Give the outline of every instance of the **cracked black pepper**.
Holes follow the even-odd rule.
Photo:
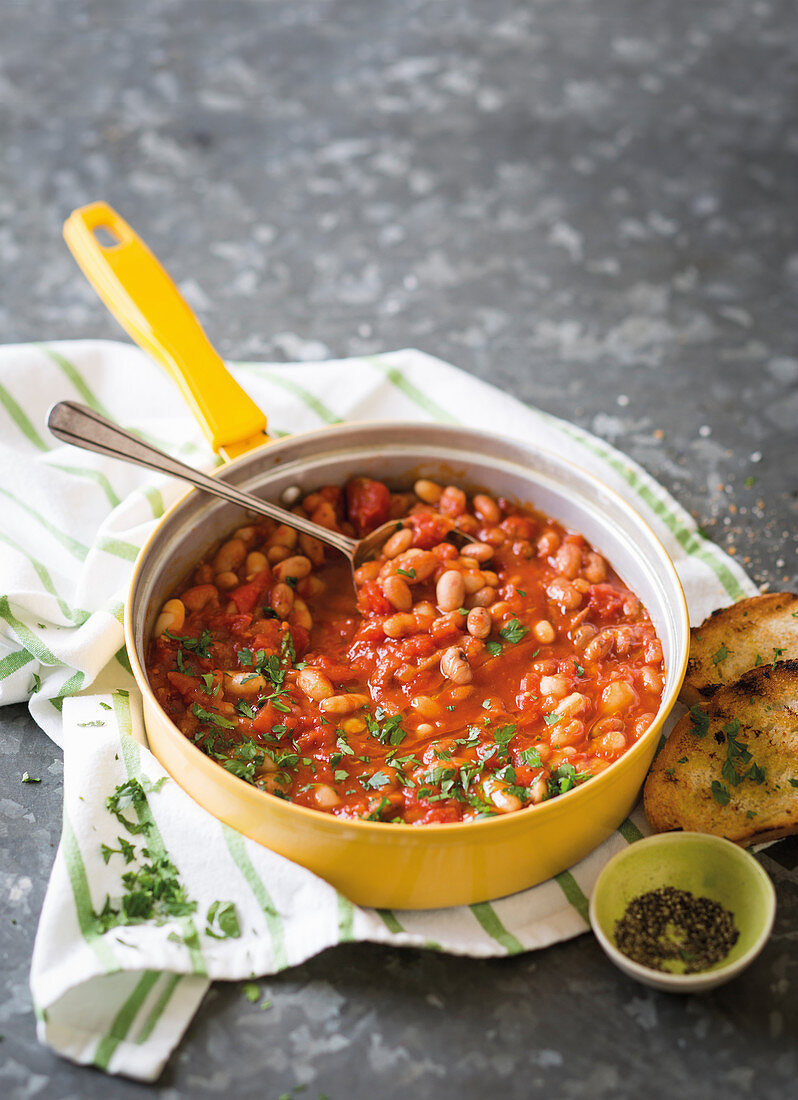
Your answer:
[[[706,970],[725,958],[737,941],[739,934],[731,912],[712,899],[670,886],[665,886],[638,896],[629,903],[623,917],[615,923],[615,941],[619,950],[633,961],[650,968],[689,974]]]

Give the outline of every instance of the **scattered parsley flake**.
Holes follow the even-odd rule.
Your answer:
[[[260,998],[260,987],[255,983],[249,983],[243,984],[242,992],[248,1001],[253,1004],[257,1003]]]
[[[213,673],[208,672],[202,675],[201,679],[203,683],[203,691],[209,695],[217,695],[220,687],[215,682]]]
[[[22,775],[21,782],[26,784],[35,783],[39,783],[42,781],[40,777],[34,777],[30,775],[26,770]]]
[[[522,640],[529,632],[529,628],[522,625],[517,617],[513,617],[499,631],[499,635],[508,642],[512,644],[516,644]]]
[[[192,712],[201,722],[209,724],[222,729],[235,729],[236,725],[234,721],[228,719],[214,711],[209,711],[201,707],[198,703],[194,703],[192,707]]]
[[[551,798],[565,793],[591,777],[591,773],[578,773],[572,763],[562,764],[552,772],[547,782],[547,797]]]
[[[361,778],[361,782],[364,789],[376,790],[389,784],[391,779],[383,772],[377,770],[369,779],[365,780]]]
[[[726,647],[725,643],[722,643],[718,650],[715,653],[712,658],[713,664],[716,666],[723,662],[728,656],[731,651]]]
[[[399,567],[396,571],[397,573],[410,579],[416,579],[416,573],[415,569],[411,567],[409,570],[405,570]]]
[[[396,747],[402,743],[406,736],[406,732],[401,728],[402,714],[389,716],[382,707],[377,707],[372,715],[366,715],[365,719],[369,734],[383,745],[389,744]]]
[[[207,925],[205,929],[205,935],[217,939],[240,938],[241,932],[234,902],[230,901],[223,902],[218,900],[210,905],[206,917]]]
[[[208,659],[211,655],[212,637],[208,630],[204,629],[198,638],[176,635],[169,631],[164,631],[164,636],[179,643],[181,647],[195,654],[199,657]]]
[[[724,784],[717,780],[713,780],[711,786],[711,792],[716,801],[723,806],[729,805],[730,795],[728,788]]]
[[[709,717],[701,708],[699,704],[694,704],[689,711],[692,722],[689,732],[694,736],[698,738],[703,738],[707,733],[709,729]]]

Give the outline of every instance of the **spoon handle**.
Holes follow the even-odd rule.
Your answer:
[[[352,561],[356,543],[344,535],[320,526],[279,506],[243,491],[223,480],[211,477],[169,455],[80,403],[65,401],[54,405],[49,412],[48,426],[53,435],[62,441],[84,449],[141,466],[189,482],[197,488],[240,505],[315,538],[343,553]]]

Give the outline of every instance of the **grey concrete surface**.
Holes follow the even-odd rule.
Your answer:
[[[137,227],[178,279],[221,351],[233,358],[303,359],[415,345],[598,433],[642,462],[758,580],[776,589],[796,585],[798,362],[795,307],[798,284],[798,38],[793,0],[492,0],[263,0],[3,0],[0,42],[0,341],[120,335],[75,268],[60,239],[60,222],[73,206],[105,197]],[[702,998],[669,997],[636,987],[608,966],[591,936],[509,961],[475,961],[356,945],[339,947],[262,985],[274,1008],[264,1013],[246,1002],[239,985],[215,986],[157,1087],[145,1088],[63,1063],[36,1043],[26,978],[37,917],[60,829],[60,763],[57,750],[17,705],[0,714],[0,955],[5,991],[0,999],[0,1095],[22,1098],[328,1096],[333,1100],[502,1096],[739,1098],[791,1096],[797,1071],[798,844],[786,841],[760,857],[776,881],[780,909],[775,934],[760,961],[734,984]],[[40,785],[20,786],[24,770],[45,777]]]

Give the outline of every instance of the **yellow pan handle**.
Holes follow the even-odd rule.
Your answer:
[[[136,233],[108,204],[97,202],[75,210],[64,224],[64,237],[79,266],[106,306],[135,342],[170,371],[215,450],[226,449],[241,453],[243,442],[259,436],[259,442],[265,442],[266,416],[231,376],[207,338],[199,322],[165,270]]]

